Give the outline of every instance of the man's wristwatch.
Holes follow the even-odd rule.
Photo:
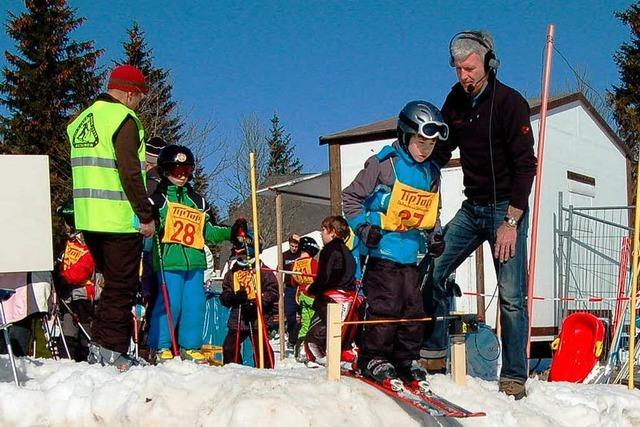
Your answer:
[[[518,220],[517,220],[514,218],[507,215],[504,218],[505,223],[510,227],[516,228],[518,224]]]

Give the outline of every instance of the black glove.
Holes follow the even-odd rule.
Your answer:
[[[236,292],[235,293],[233,297],[234,302],[236,305],[240,305],[246,303],[248,299],[248,295],[245,289],[241,289]]]
[[[368,248],[377,248],[382,238],[382,231],[380,227],[376,225],[366,223],[359,226],[358,231],[359,236]]]
[[[430,234],[428,241],[428,253],[432,258],[436,258],[440,256],[444,252],[445,248],[445,243],[443,235],[440,233],[434,232]]]
[[[230,240],[235,247],[243,247],[244,241],[239,238],[240,237],[246,238],[248,229],[248,224],[246,219],[240,216],[234,223],[231,227],[231,236]]]
[[[248,322],[252,322],[256,320],[257,320],[257,311],[256,304],[252,301],[242,304],[241,309],[241,313],[244,320]]]

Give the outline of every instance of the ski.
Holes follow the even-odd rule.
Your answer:
[[[487,415],[483,412],[472,412],[441,397],[431,391],[416,385],[407,385],[400,382],[400,381],[387,384],[380,384],[355,372],[342,370],[342,375],[357,379],[383,392],[391,397],[411,406],[419,410],[435,417],[448,417],[461,418],[482,416]]]
[[[410,391],[444,412],[447,416],[461,418],[486,416],[486,412],[474,412],[454,403],[435,393],[432,390],[416,384],[409,384],[404,386]]]

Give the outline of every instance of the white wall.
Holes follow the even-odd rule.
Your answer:
[[[0,198],[2,205],[0,212],[0,273],[39,271],[49,271],[53,269],[52,226],[51,217],[48,156],[39,155],[0,155]]]
[[[576,203],[598,206],[623,206],[627,205],[626,176],[626,163],[624,155],[613,143],[579,101],[548,111],[540,208],[535,292],[536,296],[553,297],[557,294],[554,285],[554,220],[558,206],[558,192],[563,192],[566,206],[571,199]],[[369,157],[378,152],[381,147],[394,141],[393,139],[341,146],[341,156],[342,188],[348,186]],[[442,191],[443,202],[442,217],[443,223],[449,222],[464,200],[461,167],[443,170]],[[593,198],[569,192],[570,184],[576,183],[567,179],[567,170],[595,178],[596,184]],[[535,301],[532,326],[539,327],[556,325],[554,302]],[[456,271],[456,280],[463,290],[475,292],[475,255],[471,255]],[[491,294],[495,291],[496,279],[489,245],[485,243],[484,250],[485,280],[485,292]],[[467,296],[457,299],[457,309],[467,312],[476,312],[476,298]],[[487,323],[495,325],[495,310],[497,303],[494,299],[487,313]],[[539,116],[533,116],[532,127],[536,142],[536,156],[539,124]],[[533,205],[533,188],[529,204]],[[456,150],[453,157],[460,157]]]

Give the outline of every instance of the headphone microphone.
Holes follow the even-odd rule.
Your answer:
[[[477,86],[486,79],[489,74],[487,71],[481,78],[474,82],[469,84],[464,88],[467,93],[469,94],[473,93]]]
[[[491,39],[489,39],[480,31],[463,31],[454,35],[450,41],[449,46],[449,51],[450,55],[449,62],[452,67],[455,67],[455,61],[452,50],[453,46],[456,41],[465,39],[474,41],[474,42],[487,49],[487,51],[483,59],[485,74],[481,80],[485,78],[488,74],[492,72],[495,74],[500,65],[500,60],[496,57]],[[473,85],[475,86],[478,82]]]

